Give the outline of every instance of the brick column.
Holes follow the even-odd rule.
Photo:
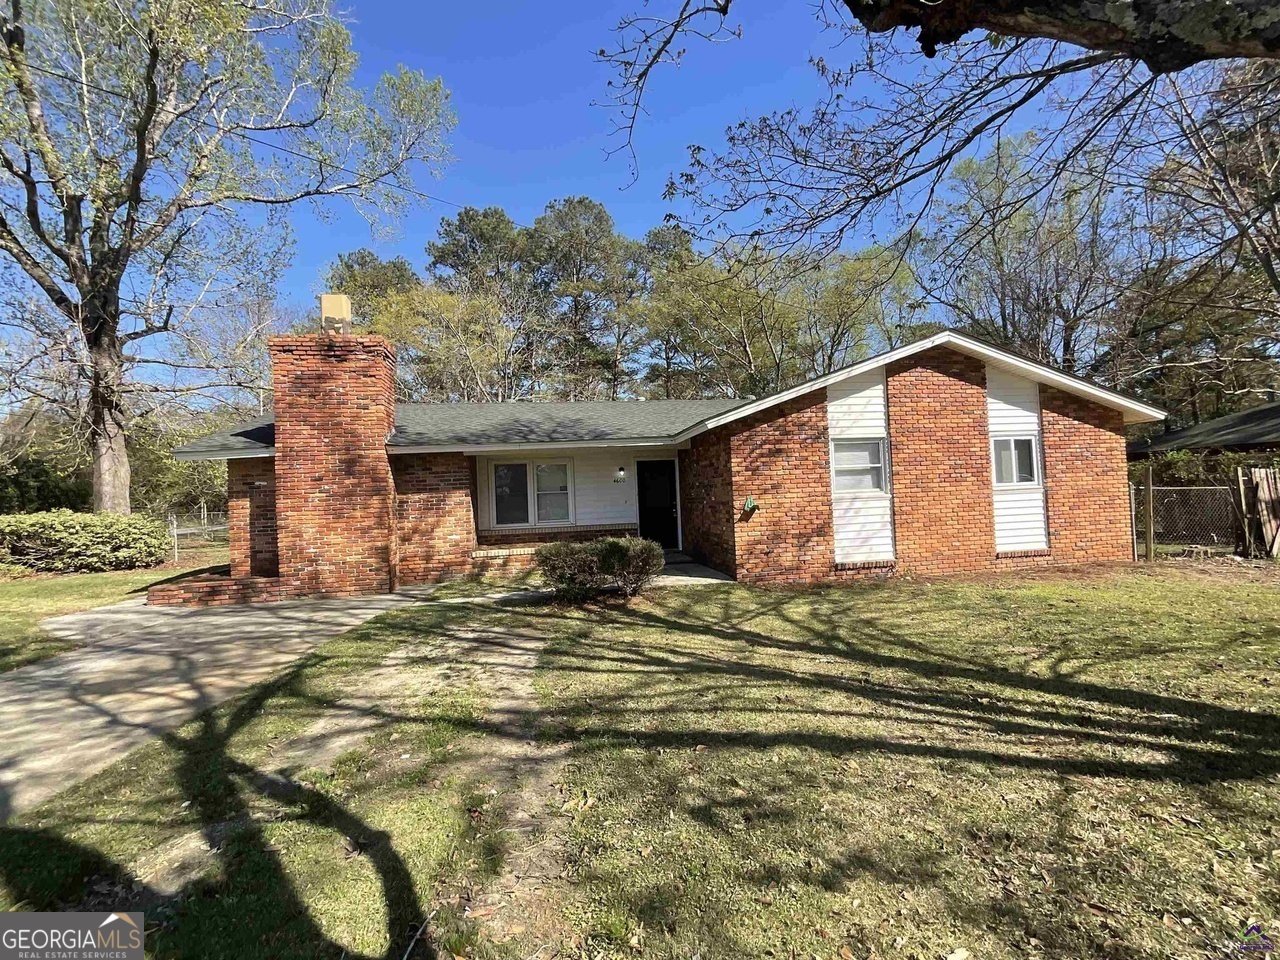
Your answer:
[[[285,590],[292,595],[348,595],[389,591],[394,585],[394,484],[385,444],[395,421],[394,354],[389,342],[378,336],[313,335],[274,337],[270,341],[274,388],[276,516],[280,574]]]
[[[236,578],[276,576],[278,568],[275,507],[275,481],[273,460],[266,457],[228,460],[228,516],[231,576]]]
[[[895,540],[898,565],[903,572],[929,575],[989,569],[995,566],[994,514],[989,442],[985,363],[940,346],[890,364],[886,372]]]

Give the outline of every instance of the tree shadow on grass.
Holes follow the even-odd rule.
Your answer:
[[[874,751],[974,762],[1060,774],[1201,784],[1270,777],[1280,772],[1280,714],[1248,710],[1057,674],[1041,675],[955,655],[880,624],[849,615],[837,627],[798,616],[786,594],[755,606],[749,618],[736,617],[727,605],[709,616],[705,605],[668,596],[659,604],[609,610],[609,633],[597,637],[584,628],[555,655],[557,671],[624,676],[629,681],[618,696],[593,699],[591,733],[604,744],[614,736],[653,747],[689,746],[810,747],[835,754]],[[608,724],[608,716],[626,717],[632,703],[652,714],[645,688],[666,685],[674,677],[686,685],[681,694],[686,701],[702,696],[705,706],[681,704],[681,714],[720,713],[715,699],[763,684],[840,696],[861,710],[899,710],[903,725],[949,726],[1003,736],[984,748],[956,748],[919,738],[851,737],[815,730],[722,729],[691,725],[672,730],[645,730]],[[651,648],[616,641],[633,630],[656,630],[765,651],[783,662],[724,656],[698,645]],[[1079,751],[1047,750],[1040,757],[1001,749],[1024,735],[1104,746],[1111,756],[1081,756]],[[778,704],[767,712],[832,717],[839,711]],[[781,620],[788,635],[754,629],[749,621]],[[555,617],[555,612],[530,610],[525,615],[534,620]],[[816,658],[826,658],[841,669],[824,669]]]
[[[664,594],[651,602],[587,612],[529,603],[485,611],[458,608],[473,643],[509,644],[513,627],[556,638],[545,662],[556,673],[596,676],[598,690],[541,711],[533,720],[545,735],[571,740],[579,753],[711,751],[746,757],[797,753],[761,783],[744,783],[739,795],[707,790],[689,801],[681,776],[643,761],[621,770],[618,787],[687,806],[687,816],[734,846],[743,827],[795,832],[823,815],[783,790],[813,775],[802,760],[809,750],[824,758],[890,757],[1024,772],[1067,784],[1079,777],[1206,788],[1276,775],[1280,768],[1280,716],[1087,679],[1058,663],[1042,674],[984,660],[863,615],[875,593],[843,590],[811,603],[799,594],[751,594],[729,587]],[[196,724],[162,737],[176,755],[178,787],[209,842],[219,846],[220,879],[190,883],[175,900],[142,883],[123,866],[44,829],[0,828],[0,875],[13,896],[31,909],[92,902],[99,895],[103,906],[138,904],[176,910],[177,921],[156,937],[160,955],[339,957],[343,949],[319,927],[252,812],[255,801],[270,801],[299,823],[331,831],[364,852],[379,878],[389,956],[401,956],[425,918],[421,893],[390,838],[323,793],[287,777],[257,768],[231,756],[230,743],[273,696],[307,697],[298,680],[305,663],[223,711],[206,711]],[[901,851],[869,841],[838,855],[797,863],[770,858],[750,864],[749,880],[834,891],[863,876],[884,884],[929,886],[940,882],[945,865],[926,849]],[[948,909],[968,922],[1011,931],[1037,930],[1052,957],[1080,956],[1105,947],[1117,958],[1143,955],[1083,928],[1053,929],[1044,904],[1018,890],[1007,890],[998,902],[954,901]],[[629,915],[657,930],[689,922],[687,887],[666,879],[622,897]],[[416,641],[438,625],[411,609],[384,619],[378,629],[391,640]],[[530,721],[497,715],[463,723],[464,728],[493,737],[526,736]],[[751,951],[732,929],[708,926],[704,934],[729,953]],[[360,711],[387,724],[421,719],[373,708]],[[1069,837],[1065,811],[1044,832]],[[1000,837],[966,838],[978,849],[1000,846]],[[434,956],[429,942],[420,942],[415,956]],[[1089,877],[1074,876],[1069,881],[1088,891]],[[663,643],[644,643],[650,630],[662,634]],[[347,709],[318,699],[316,709]]]
[[[23,909],[143,909],[153,916],[172,916],[175,920],[149,933],[149,948],[160,956],[253,957],[358,957],[325,934],[296,889],[252,808],[254,801],[270,801],[294,822],[331,831],[366,858],[377,873],[386,920],[387,957],[404,957],[417,931],[424,931],[407,956],[436,957],[415,879],[386,833],[374,828],[329,796],[290,777],[257,768],[230,755],[231,741],[277,696],[305,697],[299,681],[312,657],[275,679],[258,687],[225,710],[208,709],[183,729],[160,734],[161,741],[175,753],[175,782],[209,847],[217,851],[218,878],[192,880],[175,894],[158,891],[132,874],[129,869],[92,849],[63,838],[52,830],[9,825],[0,828],[0,880]],[[317,698],[316,709],[337,706]]]
[[[506,610],[491,624],[472,624],[476,641],[502,645],[510,629],[534,629],[555,638],[543,662],[562,686],[542,725],[574,743],[578,757],[600,756],[609,795],[645,797],[640,807],[611,808],[611,817],[643,816],[651,808],[669,809],[705,829],[734,854],[735,871],[755,885],[833,892],[859,879],[931,892],[954,918],[1059,959],[1102,953],[1119,958],[1149,957],[1169,924],[1140,911],[1123,917],[1107,905],[1107,886],[1185,869],[1175,857],[1199,855],[1203,847],[1131,849],[1139,861],[1074,859],[1082,850],[1074,796],[1105,808],[1113,796],[1166,798],[1174,806],[1231,816],[1225,805],[1235,785],[1272,783],[1280,772],[1280,715],[1244,698],[1203,699],[1170,693],[1160,669],[1161,656],[1198,654],[1195,638],[1156,630],[1141,652],[1126,651],[1135,624],[1093,619],[1096,664],[1053,652],[1022,669],[1005,650],[950,642],[944,630],[946,616],[982,617],[991,611],[946,608],[955,600],[922,600],[910,613],[922,626],[875,614],[876,590],[770,594],[727,588],[685,593],[670,591],[634,606],[606,605],[585,612],[551,606]],[[942,779],[961,772],[972,790],[991,791],[993,822],[955,820],[941,819],[942,835],[899,840],[891,808],[925,809],[931,797],[879,783],[867,785],[890,806],[878,824],[825,825],[849,847],[838,854],[804,857],[806,823],[822,823],[825,812],[808,802],[814,776],[832,774],[832,760],[870,762],[876,770],[927,769]],[[608,839],[609,857],[584,856],[583,883],[609,887],[614,909],[650,930],[683,929],[714,947],[706,956],[748,955],[753,949],[712,906],[688,908],[695,889],[671,878],[651,880]],[[1038,792],[1060,798],[1031,805],[1035,829],[1012,834],[998,820],[1002,790],[1034,782]],[[958,862],[999,873],[1004,859],[1026,855],[1028,873],[1041,857],[1048,866],[1032,885],[1022,873],[995,881],[983,876],[964,894],[948,875]],[[753,771],[739,782],[693,784],[697,755]],[[677,878],[701,875],[697,848],[670,853]],[[762,853],[743,838],[790,836],[793,848]],[[1223,918],[1195,921],[1200,948]],[[1067,631],[1087,618],[1064,612],[1059,627]],[[478,727],[502,737],[504,725],[487,719]],[[1145,814],[1125,809],[1137,836]],[[1274,628],[1252,627],[1249,637],[1266,641]],[[860,948],[884,949],[870,932]],[[760,757],[783,761],[761,770]],[[956,861],[955,844],[969,851]]]

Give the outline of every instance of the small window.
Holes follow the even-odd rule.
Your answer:
[[[1037,482],[1037,472],[1035,451],[1036,445],[1033,437],[1020,437],[1018,438],[1000,438],[993,441],[994,480],[996,484],[1033,484]]]
[[[527,524],[529,520],[529,504],[527,463],[511,463],[509,464],[495,464],[494,469],[494,505],[496,525]]]
[[[883,441],[858,441],[836,440],[834,444],[834,490],[838,493],[881,492],[886,490],[883,448]]]
[[[570,518],[569,489],[569,469],[567,463],[554,463],[550,464],[538,464],[535,471],[536,481],[537,519],[538,523],[555,522],[567,522]]]

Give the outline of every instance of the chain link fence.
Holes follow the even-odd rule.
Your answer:
[[[166,518],[173,546],[173,557],[176,562],[180,561],[184,552],[204,550],[229,544],[229,526],[226,511],[201,509],[179,513],[170,513]]]
[[[1154,539],[1158,552],[1164,554],[1206,550],[1215,554],[1228,554],[1237,551],[1241,533],[1241,525],[1231,488],[1224,486],[1157,487],[1153,488]],[[1137,487],[1134,492],[1134,518],[1137,544],[1139,553],[1146,538],[1145,488]]]

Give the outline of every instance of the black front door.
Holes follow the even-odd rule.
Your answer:
[[[640,536],[658,542],[666,549],[677,549],[679,545],[677,512],[676,467],[674,460],[637,461],[638,516]]]

